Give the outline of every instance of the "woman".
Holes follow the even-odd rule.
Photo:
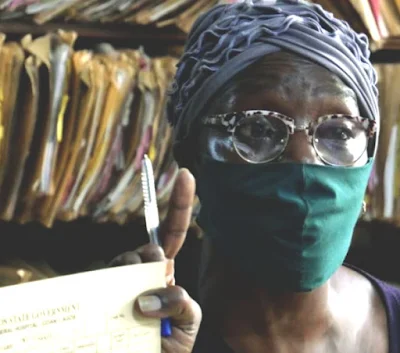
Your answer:
[[[367,40],[318,6],[299,1],[253,1],[215,7],[196,22],[179,65],[168,114],[175,131],[175,156],[180,165],[189,169],[195,178],[202,209],[198,220],[205,232],[200,288],[203,321],[193,349],[200,320],[200,309],[173,281],[173,259],[181,247],[189,220],[195,182],[187,169],[182,170],[172,197],[172,206],[164,228],[164,251],[147,246],[126,257],[124,262],[147,261],[168,259],[170,288],[145,294],[138,302],[137,309],[144,315],[161,317],[170,316],[175,326],[173,336],[163,341],[164,352],[236,353],[293,352],[400,353],[400,291],[383,283],[358,269],[342,264],[349,248],[354,227],[362,210],[363,199],[376,151],[379,116],[375,73],[369,59]]]

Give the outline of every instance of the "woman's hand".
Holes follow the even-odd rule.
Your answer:
[[[166,261],[166,277],[167,287],[143,293],[135,303],[135,310],[147,317],[164,318],[170,318],[172,325],[172,337],[162,338],[162,353],[188,353],[192,351],[201,320],[201,310],[199,306],[187,293],[182,287],[175,286],[174,271],[174,260],[183,245],[190,222],[195,191],[195,179],[188,170],[182,169],[177,177],[171,197],[168,214],[165,221],[160,229],[160,239],[162,243],[162,248],[152,244],[144,245],[135,251],[122,254],[111,262],[111,266],[134,264],[159,261]]]

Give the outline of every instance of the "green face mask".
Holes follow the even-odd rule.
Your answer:
[[[313,290],[325,283],[342,264],[349,249],[354,228],[361,211],[364,196],[372,166],[372,160],[365,166],[352,168],[290,163],[280,163],[256,165],[231,164],[207,160],[199,171],[197,181],[198,193],[202,206],[198,221],[208,237],[210,237],[222,255],[226,256],[233,265],[260,286],[271,289],[301,292]]]

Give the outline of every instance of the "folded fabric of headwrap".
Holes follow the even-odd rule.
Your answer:
[[[167,113],[169,121],[174,127],[175,143],[179,143],[187,139],[204,111],[207,104],[229,80],[262,57],[278,51],[285,50],[307,58],[326,68],[335,74],[355,92],[362,115],[379,123],[378,93],[376,73],[369,59],[370,54],[368,40],[364,34],[358,34],[345,22],[336,18],[320,6],[299,0],[257,0],[228,5],[218,5],[200,17],[193,27],[188,39],[184,54],[178,64],[175,80],[171,89]]]

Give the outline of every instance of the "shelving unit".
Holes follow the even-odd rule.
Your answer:
[[[35,222],[22,225],[15,222],[0,222],[0,232],[3,236],[5,243],[0,250],[0,265],[6,263],[10,257],[20,257],[28,261],[46,260],[57,273],[64,274],[78,272],[106,265],[113,257],[123,252],[133,250],[148,241],[143,218],[135,220],[123,226],[113,223],[95,223],[86,217],[70,222],[56,221],[53,227],[49,229]],[[90,49],[97,44],[106,42],[111,44],[116,48],[136,49],[140,46],[144,48],[146,54],[152,57],[168,55],[175,51],[174,47],[183,47],[186,38],[186,34],[173,27],[158,28],[154,26],[142,26],[123,24],[49,23],[41,25],[18,21],[0,22],[0,33],[6,34],[8,41],[18,41],[27,34],[31,34],[34,38],[59,29],[66,31],[75,31],[79,36],[74,46],[75,50]],[[181,272],[178,265],[177,273]]]
[[[65,22],[67,23],[47,23],[42,25],[38,25],[33,23],[7,21],[5,22],[0,22],[0,32],[10,35],[24,35],[28,33],[35,35],[47,34],[47,32],[56,30],[61,28],[67,31],[74,31],[78,33],[79,37],[86,38],[91,38],[104,41],[113,40],[152,41],[163,44],[167,43],[174,45],[183,45],[186,38],[186,34],[173,27],[158,28],[154,26],[138,26],[126,24],[119,24],[95,23],[91,24],[75,23]]]
[[[371,59],[374,63],[379,64],[381,64],[400,63],[400,50],[396,49],[384,49],[382,50],[378,50],[374,52],[372,52],[371,57]]]
[[[122,42],[126,45],[132,45],[141,44],[164,47],[167,46],[184,46],[187,34],[171,26],[163,28],[158,28],[154,26],[135,26],[127,24],[100,24],[96,23],[92,24],[74,23],[48,23],[41,25],[30,23],[9,21],[0,23],[0,33],[6,33],[9,38],[20,37],[28,33],[35,35],[42,35],[55,30],[60,29],[77,32],[80,41],[101,41]],[[396,49],[385,48],[372,51],[371,57],[373,62],[380,63],[395,63],[400,61],[400,50]]]

